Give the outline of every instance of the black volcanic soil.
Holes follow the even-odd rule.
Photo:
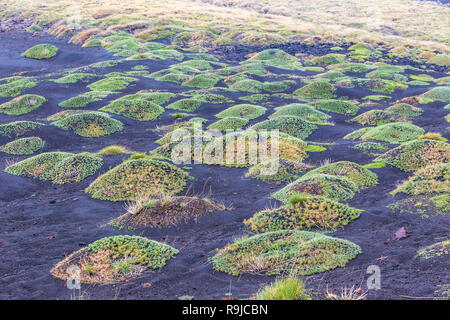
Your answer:
[[[198,223],[182,223],[175,227],[130,231],[118,230],[104,224],[124,213],[123,204],[92,199],[83,191],[95,177],[122,161],[123,155],[104,157],[105,163],[100,172],[80,183],[61,185],[9,175],[0,170],[0,299],[68,299],[80,293],[66,289],[65,282],[49,276],[51,267],[67,255],[102,237],[127,233],[145,236],[151,239],[165,242],[180,250],[179,254],[160,270],[147,273],[132,281],[113,285],[82,285],[82,292],[89,299],[175,299],[182,295],[190,295],[197,299],[222,299],[230,292],[235,299],[248,297],[275,278],[271,277],[245,275],[237,277],[214,271],[207,261],[216,251],[246,233],[241,221],[276,201],[269,199],[271,193],[282,187],[244,177],[246,169],[225,168],[216,166],[194,165],[190,173],[195,179],[188,194],[206,194],[211,190],[214,199],[234,207],[231,211],[218,212],[200,218]],[[378,265],[381,269],[381,289],[368,291],[368,299],[400,299],[406,297],[431,297],[439,284],[449,284],[448,262],[445,258],[426,260],[414,258],[418,249],[444,239],[449,236],[449,218],[444,216],[424,219],[417,215],[393,213],[385,206],[395,200],[388,193],[400,181],[411,175],[389,166],[375,170],[381,183],[355,196],[349,205],[365,210],[357,220],[331,235],[349,240],[361,246],[363,252],[345,267],[305,278],[308,289],[323,294],[327,289],[338,294],[343,287],[366,286],[366,270],[369,265]],[[54,38],[34,38],[22,33],[0,33],[0,77],[9,76],[16,72],[33,71],[32,75],[38,75],[114,58],[100,48],[82,48]],[[156,147],[155,140],[160,136],[151,130],[158,125],[171,123],[174,119],[166,114],[154,122],[139,122],[118,116],[113,116],[125,123],[123,132],[96,139],[83,138],[52,126],[46,126],[34,134],[47,141],[44,151],[93,152],[111,144],[125,145],[133,150],[145,152]],[[348,160],[364,164],[372,160],[350,148],[354,144],[341,138],[359,126],[346,122],[349,118],[331,113],[336,126],[322,126],[307,140],[321,142],[337,142],[324,152],[312,153],[305,162],[315,164],[328,158],[333,161]],[[57,105],[61,101],[85,91],[85,83],[67,86],[42,81],[31,93],[44,95],[49,101],[38,109],[20,117],[0,115],[0,124],[12,121],[42,119],[61,110]],[[431,103],[420,107],[425,109],[424,115],[413,122],[426,130],[446,132],[443,103]],[[51,61],[28,60],[20,57],[22,52],[33,45],[44,42],[55,44],[62,51]],[[144,78],[133,87],[123,90],[122,94],[132,93],[142,89],[169,89],[174,92],[185,91],[185,87]],[[118,71],[139,64],[148,65],[151,72],[164,68],[174,61],[147,61],[124,62],[110,71]],[[210,119],[225,106],[206,104],[194,112],[200,116]],[[408,227],[410,236],[402,240],[385,243],[399,227]],[[428,87],[416,87],[411,90],[397,92],[392,100],[425,92]],[[370,93],[355,89],[340,89],[340,94],[358,98]],[[119,95],[112,95],[102,102],[91,104],[88,109],[96,110]],[[8,159],[23,160],[0,152],[0,163],[2,171]],[[291,102],[288,100],[274,101],[275,106]],[[0,136],[0,146],[11,140]],[[10,98],[0,98],[1,104]],[[360,113],[371,109],[363,108]]]

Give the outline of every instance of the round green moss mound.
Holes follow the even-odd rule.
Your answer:
[[[0,82],[5,82],[4,84],[0,84],[0,97],[14,97],[20,95],[24,90],[35,87],[37,83],[34,78],[28,77],[17,76],[1,79]]]
[[[170,195],[176,194],[182,191],[186,185],[186,182],[189,176],[186,172],[173,165],[160,161],[143,158],[144,159],[129,160],[115,167],[96,179],[85,191],[93,196],[93,198],[112,201],[117,201],[136,200],[144,193],[150,197],[162,193]]]
[[[238,276],[244,273],[273,275],[283,273],[294,273],[300,275],[309,275],[326,271],[339,267],[343,267],[351,260],[362,252],[360,247],[355,244],[345,240],[329,237],[319,233],[304,231],[280,230],[282,231],[269,232],[238,240],[222,249],[210,259],[215,270]]]
[[[447,143],[435,140],[415,140],[390,150],[377,158],[375,161],[380,161],[385,162],[404,171],[415,171],[428,165],[450,162],[450,145]]]
[[[73,182],[79,182],[96,173],[99,168],[103,165],[103,161],[100,157],[87,153],[74,154],[62,152],[46,152],[48,153],[43,153],[9,166],[5,170],[5,172],[16,175],[38,178],[41,180],[51,181],[56,184],[61,184]]]
[[[366,188],[364,187],[374,186],[378,184],[378,179],[376,174],[356,163],[348,161],[339,161],[312,170],[305,174],[302,178],[306,179],[312,176],[319,174],[333,175],[337,176],[341,176],[345,177],[355,184],[360,188]]]
[[[92,83],[88,85],[88,88],[93,91],[114,92],[114,91],[121,90],[127,88],[130,84],[130,83],[138,81],[138,79],[137,78],[122,76],[117,75],[117,76],[106,77],[105,79],[102,79]]]
[[[240,92],[259,93],[263,90],[263,83],[260,82],[256,80],[250,79],[242,79],[244,80],[237,81],[233,83],[229,86],[229,90],[234,91]]]
[[[399,121],[399,117],[387,113],[385,110],[374,109],[369,111],[368,111],[357,116],[351,119],[350,121],[360,123],[358,124],[364,125],[368,125],[373,126],[382,125],[388,123],[397,122]]]
[[[55,46],[50,44],[38,44],[40,45],[36,45],[25,51],[22,55],[24,57],[32,59],[36,59],[40,60],[45,59],[49,59],[53,57],[57,54],[58,50],[59,49]]]
[[[418,107],[415,107],[409,104],[405,103],[398,103],[385,109],[386,113],[399,116],[408,117],[415,117],[419,116],[423,113],[423,109]]]
[[[99,101],[106,97],[107,96],[113,92],[94,91],[90,91],[68,99],[59,103],[58,105],[63,108],[69,109],[76,108],[82,108],[86,107],[89,103]]]
[[[444,86],[440,87],[435,87],[426,92],[419,96],[419,98],[422,102],[426,103],[428,102],[437,101],[450,102],[450,87]]]
[[[331,53],[326,55],[314,58],[311,62],[315,64],[331,65],[332,64],[343,63],[345,60],[345,55],[343,54],[339,54]]]
[[[450,215],[450,196],[447,192],[446,194],[441,194],[435,195],[431,194],[415,196],[411,196],[404,199],[399,200],[393,203],[388,206],[393,212],[399,213],[414,214],[419,215],[423,218],[427,218],[442,215],[440,216]]]
[[[359,107],[352,103],[348,101],[342,100],[328,99],[324,99],[326,100],[321,100],[317,103],[316,107],[319,109],[326,111],[331,112],[347,115],[354,115],[358,112],[359,108]]]
[[[302,176],[282,189],[272,194],[273,198],[285,203],[295,194],[303,193],[311,195],[317,195],[338,201],[344,201],[352,199],[359,190],[359,187],[353,182],[344,176],[340,176],[324,174],[311,174],[306,177]]]
[[[334,97],[336,90],[335,86],[325,81],[318,81],[308,84],[301,88],[294,91],[294,95],[307,98],[324,99],[329,99]]]
[[[418,137],[426,132],[423,129],[413,124],[401,122],[396,122],[394,123],[390,123],[371,128],[365,128],[357,130],[345,136],[344,135],[344,139],[357,140],[355,139],[368,140],[376,140],[385,142],[393,144],[397,144],[418,138]]]
[[[235,130],[243,128],[248,122],[248,120],[244,118],[236,117],[229,117],[221,119],[219,121],[215,122],[208,126],[208,129],[219,130],[217,131]]]
[[[168,261],[180,251],[168,245],[139,236],[120,235],[100,239],[73,253],[53,267],[50,272],[55,277],[66,281],[69,276],[67,271],[70,266],[77,266],[81,271],[81,282],[91,284],[99,283],[104,284],[127,280],[134,278],[149,269],[155,270],[164,267]]]
[[[29,121],[16,121],[0,125],[0,135],[7,136],[7,137],[20,136],[24,134],[35,130],[43,126],[43,124],[37,122]]]
[[[288,181],[298,177],[299,174],[304,171],[307,170],[308,166],[300,162],[290,161],[282,159],[275,159],[262,162],[255,165],[251,166],[246,174],[246,177],[250,177],[258,179],[264,181]],[[276,173],[270,175],[264,174],[264,170],[267,170],[271,168],[275,168],[278,167]]]
[[[388,150],[389,148],[385,145],[381,143],[373,142],[363,142],[353,146],[354,149],[361,150],[362,152],[371,156],[374,156],[378,155],[383,152]]]
[[[8,143],[0,147],[0,151],[10,154],[15,155],[30,155],[36,152],[44,147],[45,143],[41,138],[37,137],[28,137],[26,138],[21,138]]]
[[[71,130],[78,135],[85,137],[99,137],[112,134],[123,129],[123,124],[119,121],[110,117],[108,114],[101,112],[97,112],[92,112],[81,113],[71,114],[64,118],[56,121],[52,123],[54,125],[65,130]]]
[[[28,113],[40,107],[47,99],[39,95],[30,94],[26,94],[15,98],[8,102],[4,103],[0,105],[0,113],[11,115],[20,115]]]
[[[442,66],[450,66],[450,55],[446,54],[438,54],[428,60],[428,62]]]
[[[190,77],[190,78],[182,83],[183,86],[193,87],[197,88],[201,88],[205,89],[214,87],[214,86],[223,78],[213,73],[204,73],[206,74],[201,74]]]
[[[248,60],[243,62],[242,65],[246,65],[255,63],[255,64],[259,63],[263,65],[275,67],[280,69],[295,70],[303,70],[301,62],[295,57],[291,55],[280,49],[267,49],[255,54]]]
[[[273,209],[267,209],[254,214],[250,219],[244,220],[244,224],[253,232],[266,232],[282,230],[313,230],[332,231],[338,228],[346,225],[360,216],[361,210],[356,209],[332,200],[316,196],[302,196],[292,198],[292,204]]]
[[[164,108],[146,98],[145,94],[134,94],[130,95],[127,95],[113,101],[108,105],[98,110],[109,112],[120,115],[134,120],[143,121],[148,121],[157,119],[164,111]]]
[[[430,165],[417,170],[410,178],[399,185],[396,189],[391,192],[392,196],[398,193],[404,193],[412,195],[439,193],[447,193],[450,188],[450,163],[443,163],[441,164]]]
[[[330,117],[330,116],[322,112],[317,110],[313,107],[306,104],[293,103],[291,104],[275,108],[275,112],[269,116],[269,120],[270,119],[283,116],[293,116],[308,120],[313,123],[323,123],[327,121]]]
[[[72,72],[74,73],[70,73],[60,78],[53,80],[53,82],[63,84],[76,83],[81,80],[88,77],[94,77],[97,75],[96,74],[80,72]]]
[[[316,125],[308,121],[298,117],[294,116],[279,116],[281,117],[272,118],[258,123],[250,127],[251,130],[259,131],[264,130],[270,131],[271,130],[278,130],[282,132],[303,140],[307,138],[317,129]]]
[[[183,111],[192,112],[194,111],[201,106],[203,102],[201,100],[194,98],[185,98],[187,99],[182,99],[174,102],[170,104],[166,107],[168,109],[179,110]]]
[[[255,119],[261,116],[266,113],[266,108],[261,106],[249,104],[239,104],[234,106],[233,106],[226,109],[217,114],[216,113],[216,117],[220,119],[224,118],[235,117],[243,118],[249,120]]]

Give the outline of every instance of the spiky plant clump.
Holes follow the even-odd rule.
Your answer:
[[[418,107],[416,107],[406,103],[399,103],[385,109],[386,113],[395,115],[399,116],[410,117],[415,117],[419,116],[423,113],[423,109]]]
[[[0,151],[10,154],[15,155],[30,155],[36,152],[44,147],[45,143],[41,138],[37,137],[28,137],[26,138],[21,138],[8,143],[0,147]]]
[[[32,47],[25,51],[22,55],[24,57],[32,59],[36,59],[40,60],[45,59],[49,59],[53,57],[57,54],[58,50],[59,49],[55,46],[50,44],[40,44]]]
[[[97,91],[90,91],[68,99],[63,101],[58,104],[60,107],[69,109],[78,108],[84,108],[90,103],[94,102],[99,101],[104,98],[110,94],[112,94],[112,92]]]
[[[228,108],[222,111],[215,116],[220,119],[232,117],[238,117],[243,118],[249,120],[255,119],[261,116],[266,113],[266,108],[261,106],[249,104],[239,104]]]
[[[99,137],[112,134],[123,129],[123,124],[119,121],[110,117],[108,114],[101,112],[88,112],[84,113],[78,113],[69,115],[63,119],[51,123],[56,126],[65,130],[71,130],[75,133],[81,136],[86,137]]]
[[[359,186],[344,176],[331,175],[325,174],[312,174],[305,177],[301,177],[280,190],[271,195],[272,197],[284,203],[288,202],[291,197],[296,194],[301,193],[312,195],[317,195],[338,201],[345,201],[353,198],[355,194],[359,191]]]
[[[251,218],[244,220],[244,224],[253,232],[265,232],[281,230],[305,230],[310,231],[315,230],[332,231],[344,226],[356,219],[360,216],[360,210],[352,208],[345,204],[318,196],[304,196],[301,200],[275,209],[268,209],[255,213]]]
[[[317,108],[322,110],[341,114],[348,115],[355,115],[358,111],[359,109],[360,108],[351,102],[343,100],[327,99],[325,100],[320,100],[316,105]]]
[[[307,179],[315,175],[320,174],[332,175],[345,177],[358,186],[358,188],[363,188],[371,186],[374,186],[378,184],[378,179],[376,174],[356,163],[348,161],[339,161],[319,167],[310,171],[301,177]]]
[[[220,131],[233,130],[240,129],[245,126],[248,122],[248,120],[244,118],[236,117],[227,117],[229,118],[224,118],[217,121],[208,126],[208,129],[211,129]]]
[[[277,130],[303,140],[309,137],[317,128],[317,126],[307,120],[294,116],[280,116],[263,121],[255,124],[248,129],[257,131],[266,130],[266,131]]]
[[[134,94],[130,95],[127,95],[113,101],[108,105],[98,110],[104,111],[120,115],[134,120],[143,121],[148,121],[157,119],[164,111],[164,108],[146,98],[145,94]]]
[[[360,247],[355,244],[345,240],[329,237],[318,233],[303,231],[281,230],[261,234],[248,238],[240,239],[220,250],[210,260],[215,270],[238,276],[244,273],[273,275],[285,272],[303,275],[309,275],[326,271],[339,267],[343,267],[351,260],[361,253]]]
[[[186,185],[186,181],[189,176],[186,172],[173,165],[160,161],[145,158],[143,159],[129,160],[115,167],[96,179],[85,191],[94,197],[92,198],[113,201],[117,201],[136,200],[142,192],[150,197],[155,196],[161,193],[169,195],[173,195],[182,191]]]
[[[290,277],[282,278],[277,280],[271,284],[265,287],[252,298],[252,300],[275,300],[279,301],[284,300],[311,300],[310,294],[302,281],[291,276]]]
[[[399,122],[390,123],[375,127],[371,128],[365,128],[357,130],[343,137],[347,139],[353,140],[357,139],[366,140],[376,140],[385,142],[393,144],[397,144],[411,140],[415,139],[424,133],[425,131],[421,128],[415,125],[409,123]]]
[[[43,126],[43,124],[37,122],[29,121],[15,121],[13,122],[12,122],[0,125],[0,135],[11,137],[15,136],[16,137],[23,135],[26,133],[36,130],[38,128]]]
[[[450,162],[450,145],[447,143],[435,140],[415,140],[390,150],[377,158],[375,161],[382,161],[387,163],[404,171],[415,171],[428,165]]]
[[[306,104],[293,103],[291,104],[275,108],[275,112],[268,117],[271,119],[282,116],[293,116],[305,119],[313,123],[323,123],[327,121],[331,116],[328,115],[322,112],[317,110],[311,106]]]
[[[194,111],[202,105],[203,103],[202,101],[194,98],[185,98],[187,99],[182,99],[174,102],[170,104],[166,107],[167,109],[180,110],[190,112]]]
[[[14,97],[20,95],[24,90],[35,87],[38,84],[34,78],[28,77],[17,76],[8,78],[0,79],[0,82],[5,82],[4,84],[0,84],[0,97]]]
[[[26,94],[15,98],[10,101],[4,103],[0,105],[0,113],[11,115],[20,115],[28,113],[40,107],[43,103],[47,101],[47,99],[39,95],[30,94]]]
[[[440,164],[431,165],[424,167],[416,171],[410,178],[399,185],[390,193],[393,195],[400,193],[404,193],[412,195],[439,193],[447,193],[450,188],[450,163],[438,163]]]
[[[138,236],[120,235],[100,239],[73,253],[57,264],[52,268],[50,272],[54,277],[65,280],[70,276],[67,272],[68,266],[76,266],[82,271],[80,274],[81,282],[91,284],[108,284],[131,279],[135,277],[149,269],[159,269],[165,266],[168,261],[180,251],[168,245]]]
[[[328,82],[324,81],[317,81],[306,85],[301,88],[294,91],[294,95],[307,98],[322,99],[329,99],[335,96],[336,89],[333,85]]]
[[[126,148],[124,146],[116,145],[111,145],[101,149],[98,153],[98,154],[103,155],[117,155],[122,154],[128,152]]]

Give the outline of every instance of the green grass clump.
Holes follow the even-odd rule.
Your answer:
[[[228,88],[232,91],[243,92],[256,93],[260,93],[263,89],[263,83],[259,81],[251,79],[245,79],[232,83]]]
[[[294,91],[294,95],[307,98],[324,99],[329,99],[335,96],[336,89],[333,85],[328,82],[324,81],[317,81],[312,83],[308,84],[301,88]]]
[[[302,118],[307,120],[313,123],[323,123],[327,121],[330,117],[330,116],[322,112],[317,110],[313,107],[311,105],[295,103],[291,104],[275,108],[275,112],[269,116],[269,120],[270,119],[282,116],[293,116]]]
[[[378,181],[376,174],[356,163],[348,161],[339,161],[319,167],[310,171],[301,177],[304,179],[307,179],[316,175],[319,174],[342,176],[346,178],[355,184],[359,188],[363,188],[377,185]]]
[[[63,84],[76,83],[81,80],[88,77],[94,77],[97,75],[89,73],[78,72],[76,73],[71,73],[67,75],[57,79],[53,80],[53,82]]]
[[[186,185],[186,181],[189,176],[186,172],[173,165],[160,161],[148,159],[138,159],[134,160],[128,160],[112,169],[96,179],[85,191],[93,196],[92,198],[113,201],[137,200],[143,192],[150,196],[157,195],[162,192],[169,195],[177,194],[183,190]]]
[[[442,215],[444,216],[450,214],[450,195],[447,193],[445,194],[412,196],[398,201],[388,206],[393,212],[413,214],[417,214],[424,218],[428,218],[434,216]]]
[[[55,46],[50,44],[40,44],[32,47],[27,50],[23,53],[22,54],[23,57],[34,59],[39,59],[39,60],[52,58],[53,57],[57,54],[58,50],[59,49]]]
[[[243,118],[249,120],[255,119],[261,116],[265,113],[267,109],[261,106],[249,104],[239,104],[228,108],[222,111],[215,116],[220,119],[232,117],[236,117]]]
[[[298,177],[299,174],[304,171],[307,170],[308,166],[300,162],[291,161],[280,159],[275,159],[262,162],[255,165],[251,166],[246,174],[246,177],[250,177],[258,179],[264,181],[288,181]],[[263,169],[267,170],[268,169],[276,167],[278,164],[278,170],[273,174],[263,174]]]
[[[250,127],[250,129],[258,131],[265,130],[269,131],[272,130],[279,130],[279,131],[303,140],[309,137],[317,128],[317,126],[307,120],[294,116],[279,116],[281,117],[272,118],[258,123]]]
[[[19,95],[26,89],[32,88],[36,86],[37,82],[33,78],[17,76],[18,77],[13,77],[1,79],[0,81],[7,82],[0,85],[0,97],[14,97]]]
[[[438,242],[420,249],[417,252],[418,256],[422,258],[423,259],[430,259],[448,255],[450,252],[450,240],[443,240],[445,241]],[[449,290],[450,288],[446,287],[449,288],[446,290]]]
[[[126,148],[124,146],[116,145],[111,145],[101,149],[98,153],[98,154],[103,155],[116,155],[126,153],[128,152]]]
[[[76,266],[81,270],[80,279],[81,283],[96,284],[109,284],[121,281],[125,281],[135,277],[149,269],[155,270],[164,267],[168,261],[180,251],[166,244],[151,240],[139,236],[119,235],[100,239],[73,253],[55,265],[50,272],[54,277],[64,280],[68,279],[67,268],[70,266]]]
[[[99,80],[88,85],[88,88],[92,91],[115,92],[113,91],[121,90],[127,88],[130,84],[130,83],[138,81],[138,79],[137,78],[122,76],[114,76],[112,77],[107,77],[104,79]]]
[[[345,60],[345,56],[344,54],[340,54],[330,53],[331,54],[326,54],[326,55],[314,58],[311,62],[315,64],[331,65],[332,64],[343,63]]]
[[[320,100],[316,105],[317,108],[322,110],[341,114],[348,115],[354,115],[358,112],[359,108],[359,107],[352,103],[348,101],[342,100],[327,99],[325,100]]]
[[[409,123],[399,122],[394,123],[390,123],[375,127],[371,128],[365,128],[357,130],[343,137],[347,139],[353,140],[357,139],[366,140],[376,140],[385,142],[393,144],[397,144],[411,140],[417,138],[425,132],[423,129],[415,125]]]
[[[360,247],[348,241],[336,238],[329,237],[319,233],[293,230],[282,230],[260,234],[249,238],[240,239],[220,250],[210,259],[215,270],[238,276],[244,273],[273,275],[284,273],[293,273],[301,275],[309,275],[326,271],[339,267],[343,267],[351,260],[361,253]]]
[[[248,122],[248,120],[244,118],[236,117],[227,117],[229,118],[224,118],[217,121],[208,126],[208,129],[211,129],[220,131],[233,130],[240,129],[245,126]]]
[[[179,110],[190,112],[194,111],[202,105],[203,103],[202,101],[195,98],[185,98],[187,99],[182,99],[174,102],[165,107],[168,109]]]
[[[252,102],[254,103],[268,101],[270,98],[270,94],[252,94],[254,95],[250,95],[238,98],[240,99],[240,100]]]
[[[450,188],[450,163],[439,163],[441,164],[430,165],[422,168],[416,171],[413,176],[412,176],[401,184],[394,190],[390,193],[393,195],[400,193],[404,193],[412,195],[439,193],[447,193]]]
[[[286,90],[290,87],[290,85],[288,81],[274,81],[272,82],[264,82],[262,86],[262,88],[265,92],[266,91],[274,93],[278,92],[282,92]]]
[[[202,74],[196,75],[183,82],[182,85],[185,86],[205,89],[214,87],[222,78],[222,77],[212,73],[204,73],[206,74]]]
[[[371,156],[378,155],[382,152],[389,150],[387,146],[381,143],[373,142],[363,142],[356,145],[352,147],[355,149],[361,150],[362,152]]]
[[[446,54],[438,54],[428,60],[428,63],[436,64],[442,66],[450,66],[450,55]]]
[[[41,138],[37,137],[28,137],[26,138],[21,138],[8,143],[0,147],[0,151],[10,154],[15,155],[30,155],[36,152],[44,147],[45,143]]]
[[[189,91],[188,95],[196,99],[206,103],[220,104],[228,102],[234,102],[234,101],[220,94],[209,93],[195,90],[196,91],[190,92]],[[184,93],[182,94],[186,94],[188,93]]]
[[[423,113],[423,109],[419,108],[420,107],[415,107],[409,104],[405,103],[399,103],[385,109],[386,113],[389,114],[406,117],[415,117],[419,116]]]
[[[243,62],[243,65],[251,63],[259,62],[263,65],[275,67],[280,69],[295,70],[303,70],[303,67],[300,61],[295,57],[291,55],[280,49],[267,49],[255,54],[248,60]]]
[[[62,152],[46,152],[9,166],[5,170],[6,173],[28,177],[38,178],[41,180],[46,180],[51,181],[56,184],[61,184],[73,182],[79,182],[92,175],[103,165],[103,161],[100,157],[87,153],[74,154]]]
[[[39,95],[29,94],[24,95],[20,96],[13,99],[0,105],[0,113],[11,115],[20,115],[28,113],[40,107],[43,103],[47,101],[47,99]]]
[[[99,137],[112,134],[123,129],[123,125],[122,122],[112,118],[106,113],[93,111],[94,112],[89,112],[72,114],[60,120],[55,121],[52,124],[62,129],[67,130],[71,130],[78,135],[85,137]]]
[[[435,140],[415,140],[390,150],[377,158],[375,161],[382,161],[387,163],[404,171],[415,171],[428,165],[450,162],[450,145],[447,143]]]
[[[90,91],[85,93],[84,93],[74,97],[68,99],[63,101],[58,104],[60,107],[68,109],[79,108],[84,108],[90,103],[98,101],[112,93],[113,92],[94,91]]]
[[[292,277],[285,277],[277,280],[271,284],[265,287],[252,298],[252,300],[275,300],[279,301],[288,300],[312,300],[308,291],[307,291],[303,282],[296,278]]]
[[[38,128],[43,126],[43,124],[37,122],[29,121],[16,121],[0,125],[0,135],[6,136],[9,137],[17,137],[25,134],[26,133],[36,130]]]
[[[111,113],[117,114],[131,119],[141,121],[148,121],[157,119],[164,112],[164,108],[157,104],[151,101],[146,98],[145,94],[140,94],[136,94],[126,95],[120,98],[113,101],[108,105],[98,110],[105,111]]]
[[[420,100],[425,103],[429,102],[436,101],[450,102],[450,87],[446,87],[442,86],[443,87],[435,87],[426,92],[419,96],[419,100]]]
[[[344,226],[356,219],[360,216],[360,210],[352,208],[345,204],[318,196],[306,196],[300,200],[275,209],[268,209],[258,212],[248,219],[244,220],[244,224],[253,232],[257,233],[282,230],[304,230],[311,231],[315,230],[328,231],[332,231]]]
[[[271,195],[273,198],[285,203],[294,195],[298,193],[303,193],[322,196],[337,201],[345,201],[353,198],[355,194],[359,191],[359,187],[353,182],[344,176],[321,174],[311,174],[306,177],[301,177],[280,190]]]
[[[387,113],[385,110],[374,109],[369,111],[368,111],[361,114],[351,119],[350,121],[360,123],[358,124],[364,125],[368,125],[373,126],[382,125],[388,123],[396,122],[400,121],[399,117]]]

